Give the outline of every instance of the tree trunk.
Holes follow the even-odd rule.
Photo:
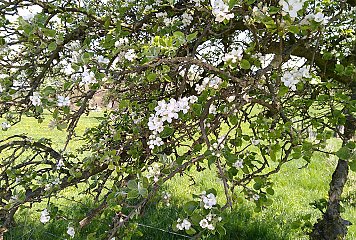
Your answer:
[[[310,239],[315,240],[333,240],[344,239],[347,233],[347,226],[351,224],[347,221],[341,218],[340,211],[340,200],[343,189],[347,179],[348,173],[348,165],[347,161],[339,159],[337,166],[332,176],[332,180],[330,184],[329,195],[329,199],[327,209],[322,218],[314,225],[314,229],[310,235]]]
[[[332,179],[329,186],[330,186],[328,194],[329,198],[327,208],[321,219],[314,225],[313,230],[310,234],[310,239],[315,240],[335,240],[344,239],[347,234],[347,227],[352,223],[348,221],[341,218],[340,209],[340,201],[344,186],[347,180],[348,176],[348,162],[339,158],[337,166],[332,176]],[[343,147],[347,144],[349,140],[353,138],[355,133],[356,127],[356,118],[346,112],[346,120],[343,137]],[[351,86],[352,92],[351,99],[354,100],[356,99],[356,82],[352,82]]]

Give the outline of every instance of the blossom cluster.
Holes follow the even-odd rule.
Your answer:
[[[182,15],[182,22],[184,27],[187,26],[189,26],[193,20],[193,16],[190,14],[186,12],[185,11]]]
[[[80,85],[87,85],[97,83],[97,81],[95,77],[95,74],[91,71],[90,71],[86,68],[84,68],[84,70],[82,74],[81,75],[82,79],[80,83]],[[102,58],[101,61],[104,61]],[[103,56],[98,56],[101,57]],[[99,62],[99,59],[98,60]]]
[[[40,222],[45,223],[47,223],[50,219],[50,215],[47,209],[44,209],[41,213],[40,218]]]
[[[206,195],[206,193],[204,190],[201,195],[201,199],[205,209],[210,209],[217,204],[217,201],[215,195],[212,193],[210,193]]]
[[[182,230],[189,230],[192,224],[190,223],[188,219],[183,219],[182,221],[179,217],[177,220],[177,226],[176,224],[177,229]]]
[[[196,90],[198,94],[202,93],[205,89],[209,87],[209,88],[218,89],[221,83],[222,83],[222,79],[219,77],[215,76],[211,78],[204,78],[201,85],[200,84],[196,84],[195,89]]]
[[[240,48],[236,49],[238,50],[234,49],[230,52],[225,54],[222,58],[222,59],[225,63],[228,62],[235,63],[241,60],[243,56],[243,49]]]
[[[182,111],[185,115],[190,108],[190,104],[194,103],[199,99],[195,96],[191,96],[189,97],[184,97],[177,100],[172,98],[167,102],[164,100],[159,101],[155,109],[156,112],[150,116],[148,123],[149,130],[153,133],[150,135],[148,145],[149,143],[149,148],[153,149],[155,146],[159,146],[163,145],[163,140],[159,137],[159,133],[163,132],[165,122],[171,123],[173,119],[179,119],[178,113]]]
[[[243,160],[242,159],[238,159],[235,163],[232,164],[232,166],[238,169],[243,168]]]
[[[41,104],[41,97],[39,93],[37,92],[33,92],[32,96],[30,96],[30,99],[32,103],[32,105],[36,106],[40,106]]]
[[[310,78],[311,76],[309,70],[307,69],[308,68],[304,66],[298,69],[299,70],[294,69],[291,71],[285,71],[281,79],[281,80],[285,86],[290,88],[291,90],[295,91],[296,89],[296,84],[298,84],[303,78]]]
[[[213,214],[209,213],[208,215],[199,222],[200,227],[204,229],[206,228],[210,230],[215,230],[215,227],[213,223],[215,219],[215,223],[216,222],[215,217],[216,219],[216,214]],[[222,219],[223,218],[219,217],[218,216],[217,221],[221,221]]]
[[[59,178],[55,178],[51,183],[46,184],[44,190],[47,191],[51,190],[52,188],[53,187],[60,184],[60,180]]]
[[[287,15],[285,14],[289,14],[290,17],[293,18],[297,17],[297,13],[303,8],[304,3],[306,0],[283,0],[279,1],[280,6],[281,4],[282,10],[282,14]]]
[[[312,20],[319,23],[323,23],[325,21],[325,17],[323,13],[322,12],[318,12],[315,14],[313,13],[306,15],[300,23],[300,25],[309,25],[311,20]]]
[[[159,178],[160,172],[160,168],[158,163],[156,162],[154,163],[150,166],[148,168],[148,174],[146,176],[149,180],[152,176],[153,178],[155,183],[156,182],[157,182]]]
[[[124,58],[131,62],[135,60],[137,57],[137,56],[134,49],[129,49],[126,53],[124,57],[126,57]]]
[[[6,130],[10,128],[12,126],[7,122],[2,122],[1,125],[2,130]]]
[[[67,230],[67,234],[70,235],[71,238],[73,238],[75,234],[75,229],[73,227],[69,226],[68,226]]]
[[[226,139],[226,135],[222,135],[224,136],[219,137],[216,142],[212,144],[209,150],[212,151],[212,155],[215,156],[220,157],[220,151],[223,146],[222,144],[225,140]]]
[[[59,95],[57,97],[57,106],[61,107],[65,106],[69,106],[70,105],[70,101],[69,97],[66,97]]]
[[[115,45],[116,48],[122,47],[124,45],[128,44],[129,41],[128,38],[124,37],[126,38],[121,38],[116,41],[114,45]]]
[[[30,96],[30,100],[33,106],[41,106],[42,102],[41,101],[42,97],[41,96],[38,92],[33,92],[32,96]],[[57,98],[57,106],[61,107],[65,106],[69,106],[70,105],[70,101],[69,97],[65,97],[61,95],[58,95]],[[87,79],[85,80],[84,80],[83,78],[83,83],[85,84],[90,83],[88,82],[92,80]],[[88,78],[91,76],[85,76]]]
[[[234,17],[234,13],[230,13],[229,10],[229,6],[222,0],[211,0],[212,9],[212,13],[215,17],[215,21],[219,22],[223,22],[225,19],[228,20],[232,19]]]
[[[178,17],[176,16],[172,17],[174,18],[169,18],[167,12],[158,12],[157,14],[156,12],[156,17],[159,18],[163,18],[163,23],[164,21],[165,26],[167,26],[167,27],[174,24],[178,19]]]
[[[164,202],[166,206],[170,206],[171,194],[167,192],[163,192],[162,195],[163,202]]]

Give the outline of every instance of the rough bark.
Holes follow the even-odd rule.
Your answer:
[[[343,190],[348,177],[348,162],[339,158],[337,166],[332,176],[332,179],[329,186],[330,186],[328,194],[329,198],[327,208],[322,217],[314,226],[313,230],[310,235],[310,239],[315,240],[335,240],[344,239],[347,234],[347,227],[352,224],[349,221],[342,219],[340,211],[340,201]],[[354,137],[356,128],[356,118],[352,114],[346,112],[346,120],[343,137],[343,147],[348,143],[348,141]],[[356,82],[352,82],[350,85],[352,92],[351,99],[356,101]]]
[[[333,174],[331,183],[330,184],[329,195],[329,199],[327,209],[323,215],[323,217],[314,225],[314,229],[310,235],[310,239],[315,240],[333,240],[344,239],[347,233],[347,226],[351,223],[341,218],[340,211],[340,200],[341,196],[348,174],[348,165],[347,161],[339,159],[337,166]]]

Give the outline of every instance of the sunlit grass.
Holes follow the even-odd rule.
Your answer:
[[[337,162],[335,158],[327,158],[320,154],[315,154],[311,162],[306,168],[298,169],[306,164],[303,160],[297,160],[286,163],[282,168],[280,172],[272,177],[275,183],[274,189],[273,204],[259,213],[254,213],[254,204],[247,200],[240,203],[235,202],[232,210],[222,213],[227,231],[227,235],[219,239],[269,239],[273,240],[292,239],[307,239],[306,235],[299,229],[292,229],[291,223],[307,214],[311,214],[313,223],[321,216],[320,210],[313,209],[309,204],[316,200],[327,197],[328,185]],[[175,177],[164,186],[164,190],[172,195],[171,206],[165,206],[162,202],[152,201],[142,218],[138,219],[139,224],[138,229],[143,232],[144,236],[135,239],[184,239],[184,237],[172,234],[170,225],[179,217],[184,216],[181,207],[186,202],[192,200],[192,194],[198,194],[207,189],[215,187],[218,191],[218,200],[221,205],[225,203],[222,183],[216,178],[214,169],[200,172],[193,169],[184,175]],[[40,212],[46,206],[46,202],[35,204],[32,209],[27,208],[20,210],[16,217],[17,225],[5,235],[5,239],[13,240],[36,239],[68,239],[66,232],[68,223],[78,221],[96,204],[77,194],[85,188],[80,186],[67,189],[62,192],[66,198],[52,199],[63,213],[66,219],[59,219],[44,225],[39,222]],[[35,119],[27,118],[22,123],[15,127],[11,128],[6,132],[0,132],[1,139],[12,134],[25,134],[36,139],[43,137],[54,138],[53,148],[61,148],[66,138],[66,131],[44,129],[49,122],[47,118],[44,124],[38,124]],[[343,214],[344,218],[356,224],[356,177],[354,173],[350,171],[350,178],[343,194],[345,211]],[[101,215],[81,231],[77,230],[75,239],[88,239],[87,234],[95,229],[97,236],[104,234],[109,227],[111,217]],[[82,134],[87,127],[97,125],[96,115],[89,115],[81,120],[77,130],[78,135]],[[347,239],[356,239],[356,225],[352,225],[349,229],[349,234]],[[335,149],[339,146],[339,142],[332,140],[329,147]],[[73,150],[81,144],[75,141],[68,146]],[[190,178],[194,176],[194,183]],[[219,237],[212,237],[213,240]]]

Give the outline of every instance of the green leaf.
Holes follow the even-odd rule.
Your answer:
[[[253,186],[254,189],[257,190],[261,189],[262,185],[260,182],[256,182]]]
[[[7,44],[6,43],[5,38],[0,36],[0,46]]]
[[[200,116],[202,113],[202,109],[203,109],[201,104],[196,104],[198,103],[194,104],[193,104],[192,108],[194,113],[198,116]]]
[[[191,215],[198,206],[199,206],[198,202],[192,201],[187,202],[185,205],[184,203],[183,210],[189,215]]]
[[[290,32],[296,34],[297,34],[301,31],[300,30],[298,26],[290,26],[289,29]]]
[[[138,188],[138,184],[137,184],[136,180],[129,180],[127,184],[127,187],[130,189],[137,189]]]
[[[226,229],[224,227],[219,224],[219,225],[216,226],[217,232],[221,235],[226,235]]]
[[[311,218],[311,214],[307,214],[301,217],[303,218],[301,219],[306,220],[310,220]]]
[[[281,97],[285,95],[289,90],[289,88],[283,85],[281,85],[279,89],[278,96]]]
[[[335,71],[340,74],[341,73],[343,72],[345,68],[344,67],[344,66],[340,64],[336,64],[335,67]]]
[[[212,189],[208,189],[206,192],[207,194],[211,193],[215,195],[216,196],[217,196],[217,192],[215,188],[210,188]]]
[[[192,235],[196,234],[196,230],[194,228],[190,227],[189,229],[185,231],[188,235]]]
[[[269,195],[274,195],[275,192],[274,191],[272,188],[267,188],[266,191]]]
[[[55,42],[51,42],[48,46],[48,51],[53,51],[57,48],[57,44]]]
[[[293,229],[297,229],[300,228],[302,224],[300,220],[295,220],[297,221],[293,221],[291,224],[291,228]]]
[[[199,214],[195,212],[190,216],[191,223],[194,225],[199,225],[200,220],[204,217]]]
[[[237,125],[238,123],[238,117],[235,115],[230,115],[229,118],[230,123],[233,125]]]
[[[139,190],[138,190],[140,195],[145,198],[146,197],[148,196],[148,190],[145,188],[139,188]]]
[[[217,158],[217,157],[212,155],[208,157],[208,167],[211,168],[211,164],[212,165],[216,162]]]
[[[178,232],[179,230],[177,227],[177,223],[175,220],[172,224],[172,229],[174,232]]]
[[[129,199],[133,199],[138,198],[139,194],[138,190],[132,190],[128,192],[127,197]]]
[[[356,160],[355,160],[351,162],[349,162],[350,171],[351,170],[355,172],[356,172]]]
[[[349,141],[346,145],[347,148],[352,149],[356,148],[356,146],[355,142],[351,141]]]
[[[346,160],[350,158],[351,154],[350,149],[346,147],[342,147],[336,152],[336,156],[343,160]]]
[[[57,125],[57,129],[59,130],[63,130],[67,128],[67,124],[65,123],[61,123]]]
[[[43,28],[42,31],[45,36],[51,37],[55,37],[56,35],[56,31],[51,29]]]
[[[147,76],[147,80],[151,82],[155,81],[157,76],[157,74],[155,73],[149,73]]]
[[[187,35],[186,39],[187,37],[187,41],[189,41],[189,42],[193,40],[197,37],[198,32],[194,32],[194,33]]]
[[[177,41],[178,45],[180,45],[184,43],[185,43],[186,39],[185,41],[185,37],[184,33],[180,32],[181,31],[177,31],[173,33],[173,35]]]
[[[173,134],[174,133],[174,129],[168,126],[165,126],[164,129],[160,134],[161,138],[167,138]]]
[[[245,59],[243,59],[242,61],[241,59],[240,65],[242,69],[246,69],[246,70],[250,69],[251,66],[249,61]]]

